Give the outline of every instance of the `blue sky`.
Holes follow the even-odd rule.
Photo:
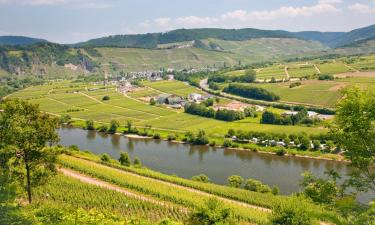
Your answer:
[[[375,24],[375,0],[265,0],[261,1],[257,0],[105,0],[0,0],[0,35],[21,35],[44,38],[48,40],[60,43],[73,43],[99,37],[116,34],[128,34],[166,31],[178,28],[218,27],[225,28],[243,28],[247,27],[265,29],[280,29],[292,31],[312,30],[327,31],[346,31],[365,26]]]

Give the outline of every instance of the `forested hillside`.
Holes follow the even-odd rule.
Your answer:
[[[20,45],[22,46],[29,45],[42,42],[46,42],[46,40],[35,38],[26,37],[22,36],[0,36],[0,45]]]

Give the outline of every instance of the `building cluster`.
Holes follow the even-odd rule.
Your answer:
[[[277,147],[275,146],[284,147],[295,147],[299,148],[301,144],[297,144],[293,141],[291,141],[288,143],[282,140],[275,140],[271,139],[271,140],[259,138],[254,137],[248,140],[249,139],[241,139],[235,136],[233,136],[231,137],[232,141],[240,143],[251,143],[264,146],[267,147],[271,146],[272,147]],[[311,150],[313,148],[323,149],[322,150],[330,148],[328,145],[324,144],[320,144],[320,146],[315,147],[312,141],[310,141],[310,146]]]
[[[328,115],[320,114],[316,112],[312,111],[307,111],[307,113],[308,117],[313,119],[314,118],[315,118],[323,120],[332,119],[333,117],[333,115]],[[295,115],[299,113],[296,111],[286,111],[282,114],[287,115]]]
[[[190,93],[187,98],[184,98],[180,96],[173,94],[166,94],[166,93],[158,96],[156,100],[157,103],[162,105],[163,104],[167,105],[172,108],[180,108],[184,107],[187,102],[194,102],[198,103],[213,97],[210,95],[203,95],[196,93]]]

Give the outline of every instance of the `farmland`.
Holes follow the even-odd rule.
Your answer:
[[[199,207],[210,198],[214,197],[219,198],[224,206],[233,209],[236,216],[242,221],[254,222],[258,224],[265,224],[268,220],[269,210],[275,205],[281,202],[288,201],[288,196],[275,196],[271,194],[266,194],[248,191],[247,190],[217,185],[209,183],[204,183],[188,180],[182,178],[170,176],[144,168],[130,167],[125,167],[121,166],[114,160],[105,165],[97,164],[101,161],[98,156],[93,155],[86,153],[78,153],[78,158],[70,156],[60,156],[60,162],[63,166],[96,178],[116,185],[142,195],[192,209]],[[308,203],[311,216],[323,220],[337,220],[338,218],[333,212],[324,212],[321,207]]]
[[[229,127],[240,127],[245,130],[284,133],[298,133],[303,132],[316,134],[325,130],[320,128],[297,126],[290,127],[260,124],[260,118],[253,120],[246,120],[234,122],[226,122],[192,115],[184,113],[182,109],[178,110],[171,109],[160,106],[152,106],[145,102],[140,101],[137,97],[148,95],[155,96],[160,93],[167,93],[176,94],[184,96],[191,92],[202,93],[199,89],[178,81],[162,81],[160,82],[144,83],[146,89],[141,89],[139,93],[135,92],[125,96],[117,92],[114,87],[94,86],[81,83],[60,82],[56,83],[31,87],[12,94],[9,98],[17,97],[27,99],[32,103],[36,103],[40,105],[41,110],[58,115],[68,114],[78,122],[91,119],[99,123],[108,123],[112,120],[118,120],[122,126],[128,121],[132,121],[134,125],[139,127],[152,126],[154,130],[183,132],[190,131],[196,132],[200,129],[205,129],[209,136],[217,138],[223,137]],[[103,96],[109,96],[111,100],[105,101],[101,100]]]

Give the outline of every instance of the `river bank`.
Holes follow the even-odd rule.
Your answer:
[[[285,154],[281,155],[277,154],[277,147],[269,147],[259,146],[255,144],[249,144],[245,146],[241,144],[237,147],[225,147],[219,144],[215,144],[213,147],[221,149],[230,149],[242,151],[247,151],[256,152],[264,154],[269,154],[276,155],[279,157],[295,157],[311,159],[325,160],[343,162],[350,162],[343,157],[343,156],[338,154],[322,153],[318,151],[301,151],[297,149],[285,148]],[[122,132],[116,132],[116,135],[119,135],[134,139],[152,139],[164,141],[181,144],[191,145],[189,142],[183,141],[179,135],[174,135],[177,136],[175,140],[169,140],[168,137],[171,133],[163,130],[153,129],[152,128],[153,134],[160,134],[159,138],[155,138],[152,136],[144,136],[137,134],[131,134],[125,133],[126,129],[121,126],[118,130]],[[83,121],[78,121],[78,123],[73,123],[69,125],[75,128],[85,129]],[[209,142],[213,142],[212,141],[209,137]]]

